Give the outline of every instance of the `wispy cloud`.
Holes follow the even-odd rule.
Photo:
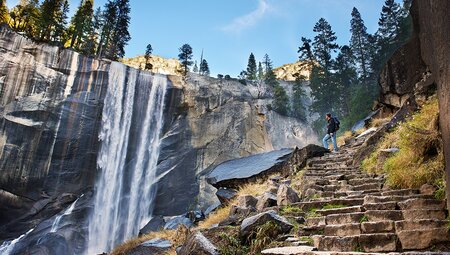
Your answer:
[[[242,16],[236,18],[229,24],[222,27],[222,30],[226,32],[233,33],[238,33],[255,25],[263,18],[265,14],[269,11],[270,7],[266,0],[259,0],[259,3],[257,9],[249,13]]]

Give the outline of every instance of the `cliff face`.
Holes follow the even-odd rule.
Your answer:
[[[39,246],[38,237],[49,234],[56,235],[49,232],[57,214],[68,208],[82,193],[86,195],[76,203],[73,216],[65,216],[64,220],[72,222],[62,235],[68,243],[77,242],[66,254],[78,253],[83,245],[86,218],[88,210],[92,205],[91,191],[95,187],[97,172],[97,157],[101,144],[98,137],[102,124],[102,115],[106,91],[111,86],[109,74],[112,62],[84,57],[72,51],[42,44],[37,44],[13,32],[3,25],[0,30],[0,148],[0,240],[15,238],[35,227],[39,228],[21,241],[25,243],[21,248]],[[295,119],[282,116],[268,109],[267,105],[271,103],[270,94],[260,92],[257,86],[252,85],[244,86],[234,80],[219,80],[192,74],[185,82],[178,76],[166,76],[169,82],[164,111],[164,124],[156,180],[158,185],[153,214],[172,215],[183,213],[198,203],[204,208],[214,201],[214,190],[202,179],[211,167],[229,159],[285,147],[302,146],[318,140],[311,129]],[[148,96],[142,95],[145,84],[137,80],[134,106],[140,108]],[[134,115],[130,130],[139,130],[139,114]],[[140,78],[139,73],[127,66],[124,76],[131,74]],[[130,134],[130,141],[138,142],[137,131]],[[136,161],[127,157],[127,162]],[[130,143],[129,148],[137,147]]]
[[[439,100],[440,128],[443,140],[443,146],[446,164],[447,192],[448,207],[450,207],[449,197],[450,193],[450,152],[450,68],[449,64],[450,54],[450,17],[448,14],[450,11],[450,2],[447,0],[414,0],[410,11],[412,17],[414,29],[411,40],[395,53],[382,72],[380,79],[381,89],[381,103],[390,108],[397,109],[406,105],[405,103],[412,105],[417,101],[433,93],[437,90]]]

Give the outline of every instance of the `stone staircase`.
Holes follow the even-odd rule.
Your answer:
[[[400,252],[420,253],[422,251],[433,251],[437,245],[445,244],[448,249],[449,237],[449,225],[445,201],[435,199],[430,195],[420,194],[419,190],[412,189],[398,190],[390,190],[384,186],[385,179],[383,175],[370,174],[362,172],[358,167],[352,166],[353,155],[361,145],[363,141],[357,141],[350,146],[344,147],[337,153],[331,153],[319,158],[310,159],[303,173],[302,182],[302,202],[292,204],[291,207],[297,207],[302,210],[305,222],[298,231],[297,235],[289,238],[285,242],[292,243],[292,247],[284,247],[272,249],[265,251],[261,254],[328,254],[350,253],[361,252],[377,253]],[[315,247],[298,247],[305,244],[305,240]],[[291,248],[293,252],[289,253],[287,248]],[[305,253],[299,252],[306,248]]]

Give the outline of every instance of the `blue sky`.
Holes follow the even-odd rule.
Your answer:
[[[312,29],[315,24],[322,16],[330,23],[337,36],[339,45],[347,44],[350,36],[349,30],[352,8],[357,7],[361,13],[369,32],[376,32],[379,15],[384,0],[223,0],[194,0],[190,1],[182,0],[130,0],[131,8],[131,18],[130,31],[132,38],[126,49],[126,57],[132,57],[143,53],[147,44],[152,43],[154,54],[169,58],[177,57],[179,47],[185,43],[189,43],[194,51],[194,58],[198,60],[203,48],[205,57],[209,64],[212,76],[220,73],[235,76],[246,67],[250,52],[254,53],[258,61],[262,59],[265,53],[269,54],[275,66],[295,62],[298,56],[297,51],[302,36],[312,38],[314,34]],[[79,5],[79,0],[69,0],[72,12]],[[8,7],[14,6],[19,0],[7,0]],[[106,0],[95,0],[95,6],[103,6]]]

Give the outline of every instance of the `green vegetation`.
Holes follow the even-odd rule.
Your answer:
[[[148,44],[146,48],[146,51],[144,56],[145,58],[145,65],[144,69],[146,70],[150,70],[150,72],[153,68],[153,65],[150,63],[151,57],[153,50],[152,45],[150,44]]]
[[[303,213],[302,209],[301,209],[298,207],[290,205],[286,205],[281,208],[280,213],[282,215],[298,215]]]
[[[360,222],[360,223],[367,222],[369,221],[367,216],[365,215],[361,217]]]
[[[218,248],[219,250],[219,254],[224,255],[243,255],[248,254],[249,251],[249,247],[242,245],[240,241],[237,237],[229,235],[230,234],[224,233],[220,233],[219,236],[225,242],[220,244]]]
[[[337,209],[347,207],[347,206],[340,204],[327,204],[321,208],[324,210],[329,209]]]
[[[306,212],[305,218],[310,218],[323,216],[321,214],[317,213],[317,210],[320,210],[317,208],[310,208],[312,209],[308,210],[308,212]]]
[[[251,53],[249,57],[248,62],[246,73],[246,78],[249,80],[256,80],[257,76],[257,67],[255,57],[253,53]]]
[[[178,56],[179,59],[183,68],[183,74],[186,75],[188,74],[189,68],[193,63],[191,60],[193,55],[193,51],[191,46],[188,44],[184,44],[183,46],[179,48],[179,52],[180,52]]]
[[[362,166],[365,171],[375,173],[387,173],[387,185],[393,188],[417,188],[426,183],[433,185],[439,188],[438,196],[443,196],[444,162],[441,140],[438,128],[438,102],[435,97],[423,105],[420,110],[404,123],[402,123],[393,131],[385,136],[371,155],[363,161]],[[388,157],[383,155],[382,149],[386,149],[398,146],[399,151]]]
[[[258,254],[264,249],[269,246],[272,242],[274,242],[277,237],[281,232],[281,227],[273,222],[269,221],[264,224],[258,227],[253,235],[250,236],[248,241],[250,244],[250,254]]]
[[[209,76],[210,72],[209,66],[207,60],[205,59],[203,59],[200,65],[200,67],[199,71],[201,75]]]

